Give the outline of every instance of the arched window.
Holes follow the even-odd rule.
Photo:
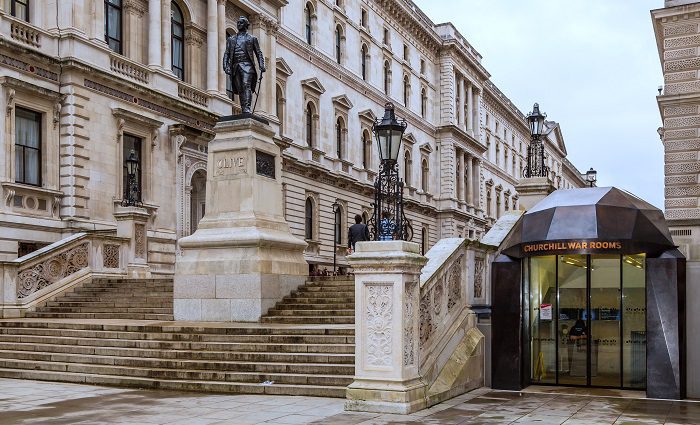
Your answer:
[[[284,96],[281,85],[276,85],[276,115],[280,123],[280,134],[282,134],[284,129]]]
[[[403,100],[404,106],[409,106],[410,88],[410,84],[408,75],[404,75],[403,80]]]
[[[370,166],[371,159],[370,158],[370,153],[371,155],[370,149],[371,139],[367,131],[365,130],[362,135],[362,152],[363,168],[367,170]]]
[[[339,24],[338,26],[337,24],[335,31],[335,55],[336,61],[339,65],[341,62],[341,51],[342,33],[342,29]]]
[[[315,147],[314,135],[313,126],[313,120],[314,110],[311,102],[308,102],[306,110],[305,124],[306,130],[306,140],[308,147]]]
[[[404,182],[406,186],[410,186],[411,184],[411,172],[412,164],[411,157],[409,151],[405,151],[404,158]]]
[[[388,96],[390,89],[390,66],[389,61],[385,61],[384,64],[383,72],[384,86],[384,91]]]
[[[18,18],[27,22],[30,22],[29,11],[29,0],[10,0],[10,12],[11,16]]]
[[[334,226],[335,244],[342,244],[342,207],[336,207],[334,215]]]
[[[492,200],[491,189],[487,189],[486,194],[486,204],[487,212],[486,210],[487,217],[492,217]]]
[[[362,44],[361,51],[361,75],[363,80],[367,80],[367,70],[368,48],[366,44]]]
[[[111,50],[117,53],[122,53],[122,0],[104,0],[105,14],[104,28],[105,34],[105,40]]]
[[[312,45],[312,21],[313,7],[310,3],[306,3],[304,12],[305,22],[305,37],[307,44]]]
[[[425,118],[427,113],[427,98],[426,89],[422,87],[421,94],[421,115],[424,119]]]
[[[497,192],[496,197],[496,217],[497,219],[500,218],[501,212],[501,198],[500,193]]]
[[[421,170],[421,188],[424,192],[428,193],[429,179],[429,167],[427,159],[424,158],[422,161]]]
[[[336,154],[338,159],[342,159],[343,149],[342,150],[343,126],[343,122],[342,118],[338,117],[336,121]]]
[[[309,197],[307,197],[305,205],[305,239],[309,240],[313,239],[314,211],[314,207],[312,199]]]
[[[428,241],[428,235],[426,227],[422,227],[421,232],[421,255],[425,255],[427,251]]]
[[[179,79],[184,81],[185,77],[184,66],[185,62],[184,41],[184,20],[182,12],[175,2],[171,2],[171,47],[172,71]]]

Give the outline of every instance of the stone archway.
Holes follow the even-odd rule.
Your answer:
[[[197,230],[198,224],[205,214],[206,200],[206,187],[207,175],[205,169],[199,169],[193,173],[190,182],[190,218],[189,223],[190,225],[189,234],[193,233]]]

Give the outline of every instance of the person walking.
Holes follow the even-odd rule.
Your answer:
[[[348,252],[350,253],[354,251],[356,242],[367,241],[369,240],[369,233],[368,226],[362,222],[362,217],[359,215],[355,215],[355,223],[349,228],[348,233]]]

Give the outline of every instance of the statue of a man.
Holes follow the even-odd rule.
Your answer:
[[[249,20],[242,15],[237,22],[238,33],[234,36],[230,36],[227,40],[226,49],[223,59],[223,68],[226,74],[230,75],[233,87],[233,94],[238,94],[239,96],[242,113],[247,114],[251,113],[252,94],[255,93],[258,78],[255,66],[255,59],[257,58],[261,74],[266,70],[263,56],[257,38],[247,33],[249,26]]]

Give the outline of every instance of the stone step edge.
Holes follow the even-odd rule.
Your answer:
[[[322,338],[326,337],[343,338],[355,338],[354,333],[342,334],[240,334],[199,333],[150,332],[145,331],[107,330],[80,329],[68,328],[27,327],[0,327],[0,335],[17,335],[32,336],[55,337],[63,337],[60,335],[49,335],[49,333],[65,331],[102,334],[119,333],[143,336],[143,338],[135,338],[131,336],[124,338],[116,338],[101,336],[62,336],[68,338],[113,339],[140,341],[188,342],[227,342],[225,341],[201,341],[166,339],[159,339],[154,336],[166,335],[170,336],[181,335],[196,336],[198,335],[228,337],[302,337]],[[20,333],[28,330],[41,331],[47,332],[44,334],[24,333]],[[10,330],[18,333],[12,333],[2,332],[2,330]]]
[[[291,334],[273,333],[248,334],[244,333],[208,332],[208,330],[236,329],[234,330],[256,329],[256,327],[238,326],[214,326],[210,327],[192,326],[185,326],[174,324],[158,325],[165,321],[153,320],[139,320],[139,322],[153,322],[147,323],[117,324],[113,323],[85,323],[84,320],[97,320],[95,319],[57,319],[62,321],[42,320],[34,320],[24,321],[13,319],[0,320],[0,328],[6,327],[2,325],[7,323],[9,328],[24,329],[67,329],[96,331],[117,332],[153,333],[176,334],[239,335],[312,335],[316,336],[327,335],[338,336],[327,331],[353,331],[354,336],[354,327],[349,325],[332,325],[337,327],[328,328],[323,325],[309,324],[301,324],[288,326],[268,327],[261,324],[258,329],[262,329],[274,331],[321,331],[319,332]],[[78,325],[84,327],[80,329],[71,327],[49,326],[47,325]],[[16,326],[19,324],[29,324],[34,326]],[[118,320],[128,320],[126,319],[114,319]],[[324,324],[328,326],[333,324]]]
[[[276,390],[278,389],[291,391],[284,394],[293,395],[344,398],[346,387],[290,384],[275,384],[268,386],[257,384],[228,382],[224,383],[215,381],[196,381],[140,378],[124,378],[117,376],[79,373],[44,371],[38,371],[0,368],[0,376],[10,378],[28,374],[39,375],[28,378],[46,381],[78,383],[120,387],[155,388],[163,390],[213,392],[248,394],[262,394],[279,395],[284,393]],[[226,391],[226,387],[230,388],[241,387],[242,391]],[[313,394],[304,393],[311,390],[318,390]],[[75,378],[80,376],[84,379],[67,379],[67,377]],[[208,385],[217,389],[206,389]],[[125,383],[126,380],[131,380],[129,384]],[[260,389],[252,392],[253,388]],[[59,379],[45,379],[50,377]],[[29,379],[20,377],[19,379]]]

